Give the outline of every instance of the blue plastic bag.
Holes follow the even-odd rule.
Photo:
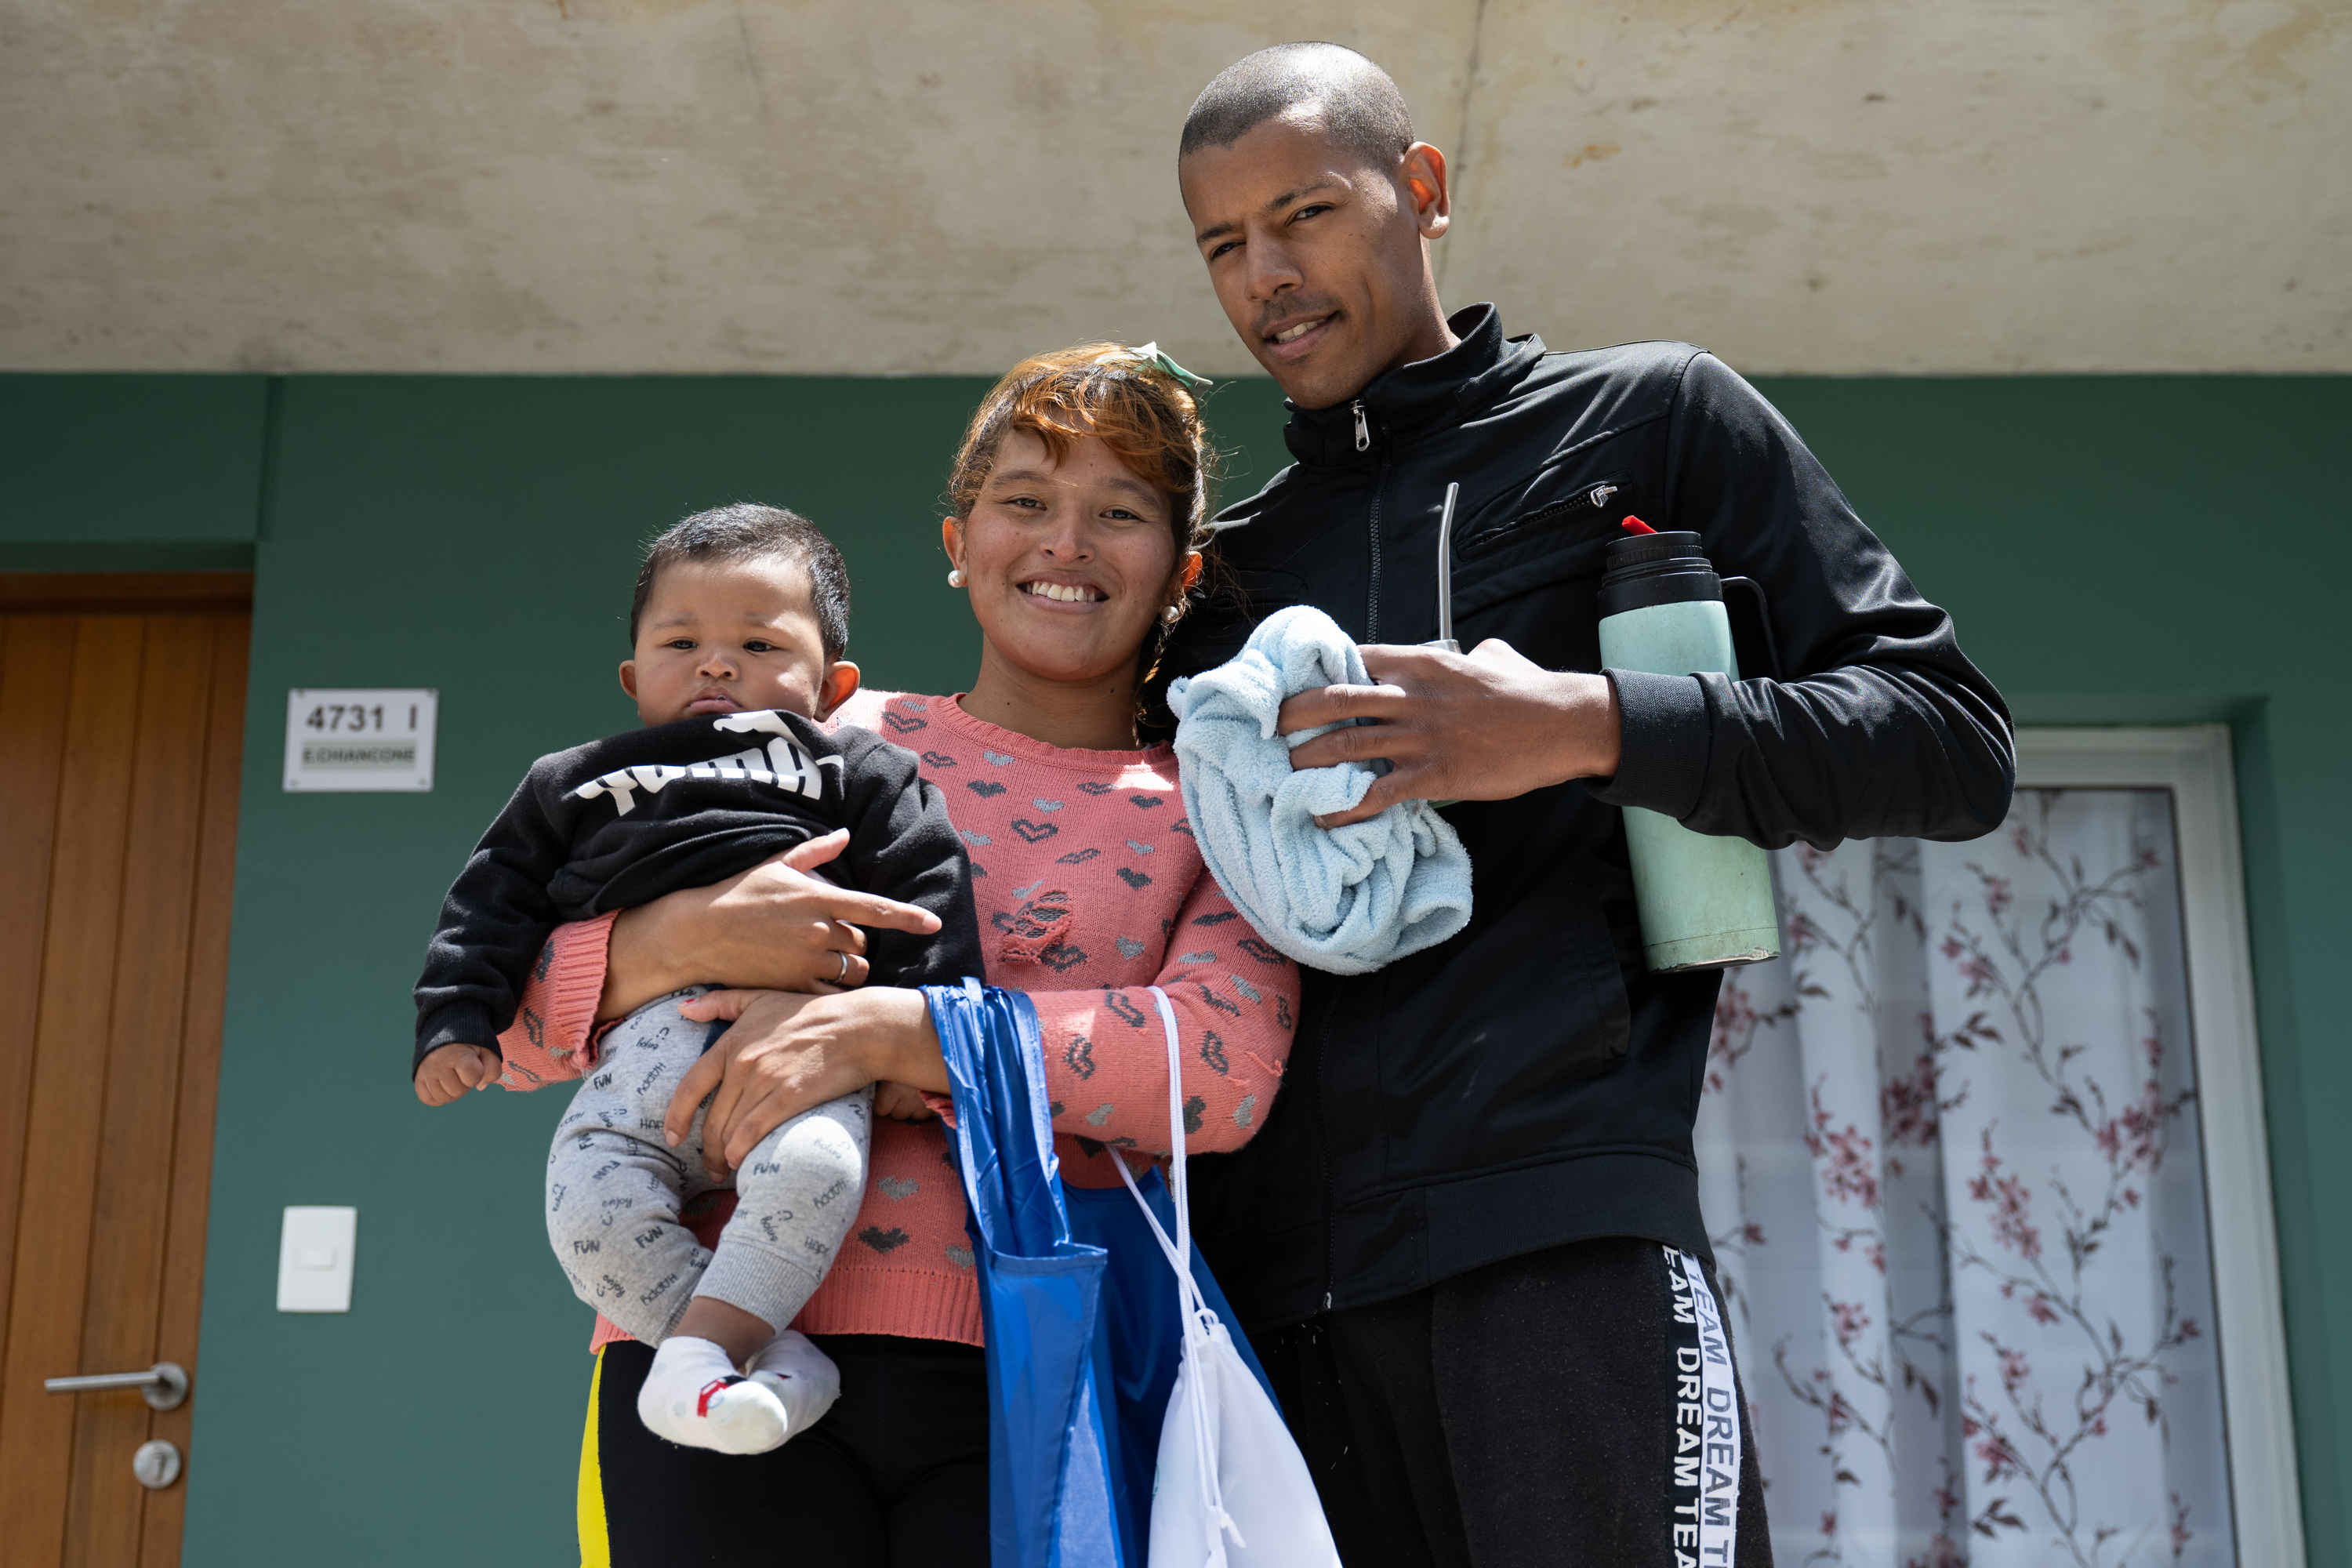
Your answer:
[[[982,1291],[991,1404],[991,1531],[992,1568],[1143,1568],[1159,1443],[1181,1355],[1181,1329],[1162,1253],[1127,1189],[1064,1188],[1057,1174],[1034,1009],[1022,993],[967,984],[926,989],[957,1104],[951,1146],[964,1180]],[[1144,1199],[1164,1226],[1174,1226],[1174,1210],[1158,1171],[1140,1179]],[[1225,1299],[1196,1253],[1192,1270],[1206,1300],[1231,1321]],[[1244,1340],[1236,1346],[1259,1383],[1273,1391]]]
[[[925,988],[950,1077],[957,1113],[951,1145],[964,1182],[982,1294],[990,1404],[990,1532],[992,1568],[1134,1568],[1123,1551],[1109,1442],[1094,1347],[1107,1253],[1072,1240],[1053,1149],[1034,1013],[1024,996],[967,980],[963,988]]]

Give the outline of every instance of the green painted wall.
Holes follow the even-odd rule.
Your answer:
[[[261,376],[0,376],[0,570],[60,571],[247,569],[261,522],[273,384]]]
[[[778,500],[810,512],[841,541],[858,588],[853,651],[875,683],[941,690],[963,684],[975,642],[935,547],[944,461],[982,384],[969,380],[0,377],[0,571],[256,565],[253,690],[186,1555],[192,1568],[268,1563],[569,1562],[570,1489],[586,1373],[585,1321],[543,1256],[537,1183],[558,1097],[489,1096],[429,1113],[406,1092],[407,986],[446,880],[533,755],[633,721],[613,679],[637,540],[688,510],[736,499]],[[1767,384],[2030,722],[2231,721],[2236,734],[2311,1561],[2352,1568],[2352,1366],[2331,1362],[2328,1341],[2352,1332],[2352,1251],[2325,1194],[2352,1188],[2352,1142],[2324,1131],[2352,1114],[2352,1080],[2323,986],[2352,930],[2345,899],[2352,842],[2336,813],[2347,757],[2346,582],[2352,512],[2330,461],[2352,427],[2352,380],[2137,379],[1781,381]],[[295,685],[435,685],[443,695],[437,787],[428,796],[287,796],[278,787],[285,689]],[[284,1317],[272,1310],[278,1211],[297,1203],[354,1203],[362,1212],[355,1310],[344,1317]],[[1244,489],[1282,461],[1271,387],[1244,381],[1210,405]]]

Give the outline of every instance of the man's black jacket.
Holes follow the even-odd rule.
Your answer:
[[[1297,462],[1222,515],[1218,551],[1228,584],[1181,624],[1162,670],[1192,673],[1232,657],[1258,619],[1289,604],[1314,604],[1362,643],[1413,644],[1436,636],[1434,540],[1446,483],[1460,481],[1453,607],[1462,647],[1496,637],[1549,669],[1599,669],[1596,598],[1604,547],[1630,512],[1659,529],[1696,530],[1718,571],[1761,584],[1780,662],[1779,679],[1612,672],[1623,720],[1617,776],[1447,809],[1474,862],[1475,916],[1454,939],[1360,978],[1309,973],[1287,1079],[1261,1132],[1239,1152],[1194,1161],[1194,1226],[1239,1314],[1253,1330],[1393,1298],[1496,1259],[1584,1237],[1640,1235],[1709,1258],[1690,1141],[1720,976],[1645,973],[1619,807],[1635,805],[1769,847],[1870,836],[1972,838],[2002,821],[2014,783],[2012,738],[2002,699],[1960,652],[1949,616],[1923,599],[1779,414],[1722,363],[1688,344],[1644,343],[1588,353],[1549,353],[1536,337],[1506,340],[1492,306],[1454,316],[1458,348],[1380,376],[1351,404],[1293,412],[1285,437]]]

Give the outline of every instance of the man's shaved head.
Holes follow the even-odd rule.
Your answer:
[[[1197,247],[1229,321],[1253,354],[1299,407],[1318,410],[1354,396],[1386,370],[1442,353],[1454,343],[1438,299],[1428,247],[1451,224],[1444,153],[1416,140],[1403,102],[1390,77],[1359,53],[1329,43],[1294,43],[1253,53],[1218,76],[1199,97],[1184,124],[1177,176]]]
[[[1179,159],[1206,147],[1226,148],[1265,121],[1307,108],[1314,110],[1328,142],[1356,153],[1382,169],[1394,168],[1416,140],[1405,102],[1391,79],[1377,65],[1354,50],[1326,42],[1297,42],[1272,47],[1250,55],[1218,75],[1198,97],[1184,121]]]

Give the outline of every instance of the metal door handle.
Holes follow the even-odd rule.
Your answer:
[[[154,1410],[173,1410],[186,1399],[190,1385],[189,1374],[179,1364],[168,1362],[160,1362],[148,1371],[51,1378],[45,1381],[45,1389],[54,1394],[136,1389]]]

